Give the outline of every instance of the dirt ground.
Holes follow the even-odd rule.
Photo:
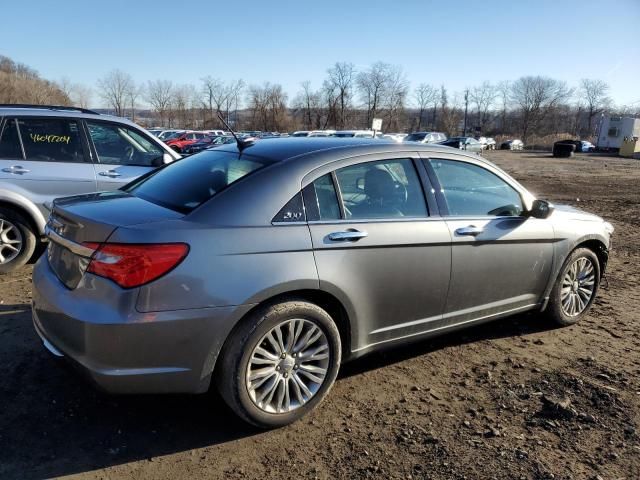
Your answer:
[[[573,328],[551,329],[539,314],[521,315],[390,352],[373,355],[344,366],[338,382],[320,408],[301,422],[275,431],[261,432],[242,423],[225,407],[217,395],[116,397],[98,393],[72,370],[49,356],[37,338],[30,323],[30,267],[0,279],[0,478],[29,479],[71,475],[80,478],[184,478],[275,479],[298,478],[513,479],[640,479],[640,162],[593,155],[557,160],[543,153],[489,152],[488,156],[542,198],[574,205],[603,216],[616,227],[606,281],[589,316]]]

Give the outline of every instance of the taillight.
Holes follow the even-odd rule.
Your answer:
[[[177,266],[188,254],[189,246],[182,243],[160,244],[138,244],[108,243],[102,244],[86,242],[85,246],[96,250],[87,268],[87,272],[110,279],[124,288],[131,288],[143,285],[159,278]]]

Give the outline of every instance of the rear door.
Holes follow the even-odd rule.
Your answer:
[[[451,280],[444,315],[446,320],[453,324],[531,308],[540,302],[552,270],[554,233],[551,223],[545,219],[538,219],[522,215],[524,209],[522,196],[514,185],[496,169],[479,161],[439,153],[439,157],[424,161],[436,190],[438,203],[452,237],[452,263]]]
[[[0,181],[10,182],[13,188],[36,204],[46,217],[49,211],[46,206],[55,198],[85,193],[95,192],[96,186],[95,174],[90,159],[87,143],[78,120],[66,117],[19,117],[5,119],[2,128],[2,153],[0,157]]]
[[[342,162],[318,171],[303,191],[321,287],[335,295],[348,305],[353,318],[352,349],[359,350],[375,344],[415,335],[437,327],[442,315],[450,273],[450,234],[441,217],[428,215],[436,211],[434,199],[428,209],[420,178],[426,178],[413,156],[406,155],[397,157],[369,156]]]
[[[97,160],[94,164],[98,191],[115,190],[162,164],[162,159],[165,152],[143,132],[125,125],[112,122],[93,120],[87,120],[85,123],[89,138],[93,156]]]

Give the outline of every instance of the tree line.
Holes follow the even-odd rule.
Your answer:
[[[0,101],[10,102],[71,104],[85,108],[100,102],[116,115],[126,116],[147,126],[204,129],[223,127],[217,116],[219,111],[233,128],[240,130],[282,131],[325,129],[369,129],[374,118],[382,118],[384,132],[401,132],[435,130],[449,134],[520,136],[525,141],[556,135],[569,135],[586,138],[594,135],[599,115],[605,112],[638,115],[638,106],[614,106],[609,96],[609,84],[599,79],[582,79],[578,85],[570,86],[564,81],[544,76],[524,76],[513,81],[485,82],[454,93],[444,85],[421,83],[413,88],[401,67],[379,61],[363,69],[357,69],[352,62],[337,62],[326,70],[326,76],[316,89],[310,80],[301,81],[299,91],[291,98],[279,83],[248,84],[241,79],[226,81],[210,76],[200,79],[198,84],[178,84],[166,79],[151,80],[138,84],[128,72],[116,69],[101,77],[93,89],[63,79],[56,83],[40,79],[34,71],[0,56]],[[37,86],[15,80],[25,73]]]

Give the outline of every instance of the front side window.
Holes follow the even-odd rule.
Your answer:
[[[23,155],[18,134],[16,122],[13,118],[5,122],[0,133],[0,159],[22,159]]]
[[[27,160],[55,162],[85,162],[79,125],[76,120],[57,118],[25,118],[17,120]]]
[[[484,168],[470,163],[460,161],[436,159],[431,159],[430,163],[433,168],[442,188],[442,192],[451,216],[519,216],[523,211],[522,201],[518,192],[501,178]]]
[[[134,182],[124,189],[131,194],[151,202],[182,213],[188,213],[220,192],[235,182],[270,163],[270,161],[247,155],[240,156],[236,153],[217,151],[206,151],[200,154],[180,160],[167,166],[138,182]]]
[[[87,122],[89,132],[97,153],[99,162],[103,164],[124,165],[155,166],[161,165],[164,152],[161,148],[136,131],[121,125],[97,122]]]
[[[343,204],[345,219],[359,219],[415,217],[427,217],[427,211],[423,191],[412,161],[408,159],[390,160],[362,163],[343,168],[336,171],[336,175]]]

